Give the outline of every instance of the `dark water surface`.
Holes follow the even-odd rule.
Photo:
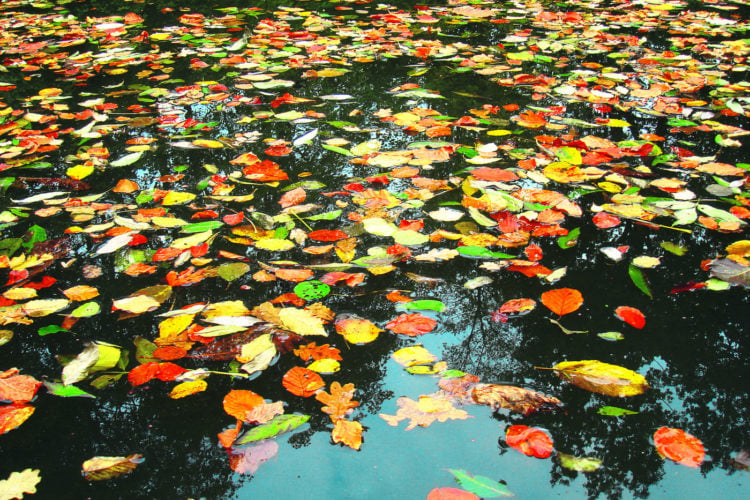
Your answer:
[[[199,302],[242,301],[248,309],[293,290],[295,282],[258,282],[251,277],[269,262],[296,261],[303,267],[340,261],[334,252],[315,257],[300,250],[311,241],[285,252],[271,252],[229,241],[231,227],[220,227],[210,244],[209,267],[232,261],[221,250],[249,258],[250,272],[231,282],[212,276],[191,287],[174,287],[171,298],[157,310],[119,321],[111,303],[150,285],[163,284],[172,264],[163,262],[154,274],[126,275],[129,246],[112,253],[95,254],[110,237],[72,231],[162,205],[148,196],[158,189],[199,194],[192,204],[169,206],[169,212],[186,220],[207,207],[222,216],[244,210],[276,215],[284,188],[299,181],[318,181],[326,187],[305,186],[308,202],[321,206],[307,215],[326,213],[348,202],[337,219],[301,222],[295,216],[269,225],[282,240],[287,230],[342,229],[358,238],[356,258],[393,244],[393,239],[366,233],[346,215],[359,209],[348,196],[323,196],[353,182],[379,190],[385,186],[364,179],[391,171],[323,148],[324,141],[341,136],[355,145],[376,138],[384,151],[398,151],[417,141],[442,141],[472,149],[491,142],[501,146],[497,166],[525,175],[502,189],[535,188],[560,191],[583,208],[582,216],[564,216],[561,227],[581,230],[576,245],[563,249],[555,237],[531,237],[543,250],[542,266],[568,271],[558,282],[481,266],[502,260],[457,257],[444,262],[401,261],[391,273],[375,274],[362,267],[344,270],[366,273],[365,283],[353,288],[339,283],[321,302],[338,315],[351,312],[381,327],[403,312],[383,297],[389,291],[445,303],[445,312],[421,311],[439,322],[435,330],[416,339],[383,331],[374,343],[351,346],[327,324],[329,336],[306,339],[341,349],[341,370],[322,379],[355,384],[358,406],[351,417],[366,428],[360,452],[331,442],[331,421],[314,398],[292,397],[280,383],[288,369],[305,364],[289,352],[252,380],[212,373],[207,390],[182,399],[167,397],[175,382],[152,381],[133,388],[125,376],[101,390],[88,385],[93,376],[75,384],[97,398],[57,398],[41,387],[30,420],[0,437],[0,479],[27,468],[40,469],[39,498],[425,498],[433,488],[458,486],[447,469],[461,469],[502,482],[519,498],[748,498],[748,476],[733,459],[750,445],[750,363],[747,350],[748,294],[741,281],[679,291],[710,279],[701,262],[726,255],[726,246],[747,238],[746,222],[719,232],[697,222],[673,227],[675,210],[664,208],[650,226],[632,218],[609,230],[595,227],[592,209],[613,201],[603,181],[668,202],[684,188],[723,214],[746,203],[747,117],[721,111],[750,105],[746,43],[727,50],[724,42],[747,37],[747,6],[737,2],[681,2],[666,10],[652,3],[478,3],[475,8],[493,9],[488,17],[453,12],[461,3],[382,4],[359,2],[4,2],[0,11],[2,126],[28,113],[58,116],[47,124],[33,117],[18,128],[39,131],[53,123],[78,132],[59,134],[59,148],[34,153],[17,130],[1,134],[0,239],[22,238],[33,224],[45,228],[48,240],[60,239],[53,263],[15,284],[7,268],[0,269],[1,292],[50,275],[58,281],[39,292],[39,298],[62,298],[61,291],[82,283],[98,288],[101,314],[82,319],[68,331],[39,336],[39,328],[60,324],[73,307],[20,324],[4,319],[14,338],[0,348],[0,372],[13,367],[42,381],[60,381],[63,358],[77,355],[89,341],[104,341],[129,350],[127,371],[135,366],[133,338],[158,338],[159,313]],[[479,376],[482,382],[519,386],[560,398],[565,409],[526,416],[467,403],[469,417],[406,430],[388,425],[378,414],[396,414],[398,398],[435,393],[439,376],[409,374],[389,356],[397,349],[420,343],[455,370]],[[655,143],[670,157],[626,156],[598,166],[621,177],[560,183],[524,173],[517,161],[551,154],[538,135],[560,137],[574,132],[620,142],[648,133],[664,137]],[[215,436],[234,423],[222,408],[222,398],[232,389],[251,389],[269,401],[285,401],[285,412],[311,415],[310,421],[290,434],[226,451]],[[633,398],[616,398],[579,389],[544,369],[562,361],[595,359],[632,369],[646,377],[651,389]],[[449,160],[421,170],[420,176],[445,180],[460,177],[450,188],[390,212],[394,219],[425,219],[424,235],[457,227],[425,215],[443,206],[470,214],[461,204],[470,154],[454,152]],[[486,105],[519,104],[518,111],[498,110],[476,129],[453,126],[451,135],[430,138],[374,114],[389,107],[394,115],[421,106],[456,119]],[[602,468],[586,474],[565,469],[555,455],[545,461],[528,457],[505,445],[505,429],[514,423],[542,428],[552,436],[557,452],[602,459]],[[624,105],[635,97],[622,94],[617,103],[569,96],[577,87],[612,92],[606,73],[622,73],[648,87],[665,81],[676,86],[662,97],[684,108],[678,113],[656,111],[658,99],[644,98],[637,107]],[[699,438],[707,450],[705,461],[695,469],[659,457],[651,436],[661,426],[679,428]],[[256,27],[264,18],[286,23],[296,33],[315,26],[318,44],[342,42],[326,56],[343,63],[305,61],[315,53],[283,36],[277,47],[255,43],[274,34]],[[53,191],[71,192],[70,199],[102,193],[97,203],[124,204],[75,221],[70,201],[59,214],[37,213],[44,201],[22,202],[25,197]],[[89,483],[81,475],[81,463],[95,456],[123,456],[139,453],[146,459],[129,476]],[[247,151],[277,162],[290,178],[273,187],[231,174],[243,169],[228,162]],[[563,287],[581,291],[582,308],[559,319],[540,303],[542,292]],[[66,180],[68,168],[86,163],[88,147],[106,147],[109,153],[77,187]],[[680,160],[706,156],[746,172],[714,175],[686,169]],[[269,137],[289,141],[315,129],[318,136],[281,158],[264,155]],[[490,313],[516,297],[537,300],[534,312],[495,322]],[[213,174],[228,176],[233,195],[256,194],[252,202],[211,201]],[[637,287],[628,271],[637,256],[660,257],[659,266],[644,270],[653,299]],[[132,249],[160,250],[183,236],[178,229],[143,229],[147,244]],[[133,152],[125,142],[138,136],[156,139],[136,162],[118,168],[107,164]],[[253,89],[237,76],[264,73],[293,82],[288,88]],[[173,361],[186,369],[237,370],[236,361],[189,358]],[[638,308],[648,319],[643,330],[628,326],[613,314],[622,305]],[[519,125],[510,117],[542,108],[551,127],[535,129]],[[571,18],[557,26],[539,24],[541,11],[582,13],[586,22]],[[445,99],[397,95],[391,90],[408,83],[439,92]],[[499,85],[498,81],[521,74],[557,76],[557,82]],[[714,79],[693,93],[677,87],[691,72]],[[288,120],[268,117],[291,110],[325,112],[325,118]],[[456,249],[456,241],[445,239],[411,247],[414,256],[439,248]],[[304,71],[343,67],[351,71],[336,77],[303,78]],[[597,414],[602,406],[616,406],[639,412],[619,418]],[[119,21],[131,11],[144,21],[123,28],[95,26]],[[111,192],[121,178],[136,181],[140,189],[131,194]],[[603,255],[601,247],[631,247],[619,263]],[[223,148],[183,147],[196,139],[223,140]],[[412,187],[408,178],[394,178],[386,188],[400,194]],[[285,92],[314,102],[271,106]],[[663,177],[686,183],[670,191],[648,184]],[[629,126],[587,128],[606,118],[626,120]],[[505,65],[507,52],[526,52],[532,60]],[[104,275],[90,280],[82,277],[85,265],[98,265]],[[204,13],[198,28],[178,19],[185,13]],[[462,60],[502,68],[484,76]],[[63,100],[38,98],[46,88],[60,88]],[[472,290],[462,285],[481,275],[492,282]],[[370,26],[386,13],[410,19]],[[624,339],[607,342],[596,333],[622,331]],[[567,335],[547,318],[588,333]],[[663,249],[664,241],[686,248],[682,257]],[[415,282],[407,273],[441,279],[438,284]],[[434,52],[422,58],[415,47],[431,47],[419,41],[434,41]],[[555,106],[566,106],[561,117],[583,121],[554,122]],[[701,37],[680,48],[671,37]],[[247,66],[225,61],[233,53],[247,58]],[[491,248],[525,258],[523,248]],[[414,21],[419,14],[441,17],[437,23]],[[543,207],[530,203],[514,212],[539,212]],[[195,84],[198,97],[174,91]],[[66,116],[92,109],[100,118]],[[400,37],[395,27],[406,23],[413,33]],[[501,230],[475,225],[474,230],[499,235]],[[571,48],[557,50],[544,44],[563,41]],[[331,94],[350,94],[341,101],[320,99]],[[223,84],[230,98],[211,99],[220,89]],[[497,59],[493,65],[475,57],[483,53]],[[113,128],[80,130],[92,122]],[[44,59],[66,52],[59,65]],[[625,14],[650,11],[637,22]],[[509,135],[487,135],[487,130],[509,130]],[[642,62],[659,55],[673,62]],[[672,81],[661,71],[673,63]],[[716,136],[739,142],[721,146]],[[162,121],[127,122],[138,116]],[[674,121],[694,119],[696,128]],[[170,114],[184,127],[169,126]]]

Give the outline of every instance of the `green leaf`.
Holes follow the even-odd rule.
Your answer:
[[[130,165],[138,161],[142,157],[143,153],[141,150],[140,152],[136,152],[128,154],[117,159],[109,163],[109,166],[116,167],[121,167]]]
[[[660,243],[660,247],[669,252],[674,254],[678,256],[682,256],[686,254],[688,250],[686,247],[668,241],[664,241]]]
[[[334,121],[328,121],[327,123],[337,128],[354,127],[358,127],[354,123],[346,121],[340,121],[336,120]],[[327,149],[328,149],[326,144],[322,146]]]
[[[628,273],[631,279],[636,286],[646,295],[653,300],[653,295],[649,287],[645,276],[642,270],[632,264],[630,264],[628,269]]]
[[[464,470],[447,469],[454,477],[459,484],[466,490],[480,497],[485,498],[510,497],[515,495],[503,484],[484,476],[473,475]]]
[[[606,332],[598,333],[597,336],[605,340],[612,341],[617,341],[622,340],[626,337],[620,332],[613,331],[610,331]]]
[[[305,300],[313,300],[322,298],[326,296],[330,293],[330,286],[327,284],[317,280],[313,280],[309,281],[305,281],[297,284],[294,288],[294,293],[299,297]]]
[[[101,311],[100,305],[96,302],[88,302],[83,304],[82,304],[71,312],[69,316],[76,318],[81,318],[93,316],[97,314]]]
[[[467,374],[466,373],[460,370],[454,369],[450,369],[442,372],[440,374],[442,378],[453,378],[462,377]]]
[[[576,245],[580,234],[580,228],[578,227],[569,231],[567,235],[559,237],[557,241],[558,246],[563,249],[567,249],[572,247]]]
[[[443,312],[446,307],[444,303],[438,300],[424,299],[422,300],[417,300],[410,302],[402,303],[397,306],[398,309],[409,310],[430,310],[438,312]]]
[[[478,246],[461,246],[456,249],[460,255],[470,258],[486,258],[509,259],[513,259],[517,256],[498,252],[494,252],[484,247]]]
[[[50,393],[56,396],[63,397],[78,397],[95,398],[97,397],[72,385],[66,386],[60,383],[48,381],[42,382]]]
[[[0,192],[4,192],[15,182],[16,178],[14,177],[2,177],[4,178],[0,178]]]
[[[667,124],[673,127],[697,127],[698,125],[697,123],[689,120],[681,119],[671,119],[669,120],[668,120]]]
[[[355,156],[350,151],[344,148],[336,146],[325,144],[322,145],[323,148],[343,155],[350,156]]]
[[[224,225],[222,221],[204,221],[202,222],[194,223],[183,226],[181,232],[184,233],[196,233],[214,230]]]
[[[597,412],[598,414],[608,416],[618,416],[638,414],[639,412],[612,406],[602,406]]]
[[[135,357],[139,364],[143,364],[154,361],[153,354],[157,347],[154,343],[140,336],[136,336],[133,341],[136,348]]]
[[[338,209],[331,211],[327,212],[308,217],[305,218],[308,220],[314,221],[325,220],[334,220],[338,218],[342,214],[342,210]]]
[[[35,243],[47,241],[47,234],[46,230],[42,227],[37,225],[32,225],[28,230],[25,237],[24,236],[25,242],[21,245],[28,250],[32,249]]]
[[[580,472],[593,472],[599,469],[603,462],[599,459],[591,457],[577,457],[568,454],[557,452],[557,457],[561,466],[567,469]]]
[[[0,255],[5,255],[9,257],[13,255],[21,246],[23,243],[23,238],[7,238],[0,241]]]
[[[50,325],[43,327],[39,328],[38,333],[39,336],[43,336],[56,333],[63,332],[69,332],[69,330],[57,325]]]
[[[290,415],[279,415],[275,417],[270,421],[249,430],[236,440],[235,444],[240,445],[261,440],[270,438],[293,430],[305,423],[310,419],[310,415],[304,415],[292,414]]]
[[[250,270],[250,266],[243,262],[231,262],[229,263],[225,263],[219,266],[217,270],[217,274],[223,279],[230,282],[246,274]]]

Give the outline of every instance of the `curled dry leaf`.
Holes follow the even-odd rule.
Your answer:
[[[645,378],[636,372],[620,366],[606,363],[596,360],[585,360],[581,361],[567,361],[556,364],[553,368],[563,380],[567,380],[577,387],[593,392],[610,396],[623,397],[634,396],[644,393],[649,387]]]
[[[556,398],[542,394],[538,392],[518,387],[506,385],[486,384],[476,384],[471,391],[471,397],[476,403],[490,405],[494,410],[505,409],[518,413],[529,415],[538,411],[556,410],[561,408],[562,402]]]

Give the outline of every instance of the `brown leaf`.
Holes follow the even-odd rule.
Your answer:
[[[126,457],[95,457],[84,462],[82,466],[82,473],[85,479],[89,481],[94,481],[105,480],[121,476],[129,473],[137,467],[143,460],[143,456],[139,454],[133,454]]]
[[[478,384],[473,387],[471,394],[473,399],[476,403],[490,405],[494,410],[503,409],[507,409],[513,412],[521,413],[527,416],[538,411],[559,409],[562,405],[561,401],[556,398],[549,396],[530,390],[519,387],[506,385],[486,384]]]

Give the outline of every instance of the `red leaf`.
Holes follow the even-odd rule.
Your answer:
[[[479,180],[493,182],[509,182],[518,179],[517,175],[511,171],[499,168],[485,167],[480,167],[469,172],[471,176]]]
[[[159,262],[171,260],[175,258],[181,254],[183,250],[175,248],[168,247],[166,248],[162,248],[157,250],[152,257],[152,262]]]
[[[693,467],[697,467],[703,462],[705,455],[704,447],[701,441],[694,436],[676,428],[660,427],[654,434],[653,438],[657,451],[662,455],[682,465]]]
[[[593,221],[596,226],[601,229],[605,229],[614,227],[620,224],[621,220],[619,217],[603,212],[599,212],[593,217]]]
[[[153,351],[152,356],[157,359],[167,361],[179,359],[184,358],[187,354],[186,350],[173,346],[165,346],[159,347]]]
[[[304,189],[299,187],[285,193],[279,201],[279,203],[283,209],[291,206],[297,205],[305,201],[306,197],[306,193]]]
[[[615,315],[623,321],[637,329],[642,329],[646,323],[646,319],[642,312],[635,308],[627,306],[619,306],[615,311]]]
[[[315,394],[319,389],[323,388],[325,384],[321,377],[315,372],[306,368],[300,367],[293,367],[282,377],[282,385],[292,394],[303,397],[309,397]]]
[[[577,310],[583,304],[583,298],[580,292],[576,289],[564,288],[559,289],[554,289],[543,293],[541,297],[542,303],[552,311],[560,316],[568,314]]]
[[[535,244],[528,245],[524,251],[524,253],[531,262],[536,262],[542,259],[543,253],[542,248]]]
[[[12,404],[0,406],[0,435],[10,431],[21,425],[24,422],[34,413],[35,409],[33,406],[22,404]]]
[[[163,381],[171,381],[187,370],[173,363],[162,363],[150,362],[138,366],[132,369],[128,375],[128,379],[132,386],[137,386],[146,383],[156,378]]]
[[[236,225],[240,223],[244,220],[244,216],[242,212],[237,212],[239,213],[225,215],[222,219],[224,223],[231,226]]]
[[[407,314],[405,312],[385,325],[385,327],[395,333],[411,336],[419,336],[430,332],[437,326],[437,322],[433,319],[418,313]]]
[[[512,425],[506,431],[506,443],[515,449],[526,455],[544,459],[549,457],[554,449],[552,440],[548,434],[540,429],[530,427],[523,425]]]
[[[18,375],[19,369],[12,368],[4,372],[0,372],[0,400],[4,400],[16,403],[24,403],[30,401],[35,395],[41,383],[31,376],[23,375]]]
[[[479,500],[479,497],[473,493],[456,488],[435,488],[429,492],[427,500]]]
[[[268,148],[264,151],[266,155],[278,157],[281,156],[285,156],[292,152],[291,148],[283,144],[279,145],[272,146]]]
[[[516,314],[520,315],[530,313],[536,306],[536,301],[528,298],[522,298],[518,299],[513,299],[506,302],[500,307],[498,311],[505,314]]]
[[[340,230],[317,230],[309,233],[308,236],[311,240],[325,242],[331,242],[349,238],[348,234]]]

